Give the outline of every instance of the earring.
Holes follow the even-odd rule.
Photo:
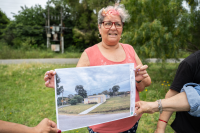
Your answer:
[[[122,35],[120,38],[120,41],[123,37]]]
[[[102,38],[100,33],[99,35],[98,33],[98,37],[101,38]]]

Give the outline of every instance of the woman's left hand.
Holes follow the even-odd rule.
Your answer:
[[[145,78],[149,76],[146,70],[148,67],[147,65],[138,65],[135,69],[135,80],[137,81],[141,81]]]
[[[58,129],[56,123],[46,118],[44,119],[35,127],[33,127],[33,130],[37,133],[61,133],[61,130]]]

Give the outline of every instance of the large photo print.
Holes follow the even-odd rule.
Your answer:
[[[135,104],[135,78],[134,65],[132,62],[131,64],[109,65],[103,66],[85,67],[71,68],[55,69],[56,73],[55,78],[55,87],[56,85],[55,94],[56,106],[57,122],[58,128],[64,131],[75,129],[98,124],[116,120],[121,119],[128,117],[133,116],[134,112]]]

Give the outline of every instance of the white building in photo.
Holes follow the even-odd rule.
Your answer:
[[[103,95],[97,95],[89,96],[86,98],[84,98],[84,104],[94,103],[94,102],[98,103],[102,103],[106,101],[107,97],[106,99],[106,95],[102,94]]]

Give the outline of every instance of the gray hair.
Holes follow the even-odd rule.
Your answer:
[[[102,8],[98,13],[98,24],[101,24],[103,21],[105,16],[103,15],[102,14],[103,10],[107,11],[111,9],[113,9],[118,12],[122,22],[124,23],[125,21],[129,21],[130,17],[129,13],[128,12],[125,8],[123,4],[115,4],[115,6],[107,6],[106,8]]]

